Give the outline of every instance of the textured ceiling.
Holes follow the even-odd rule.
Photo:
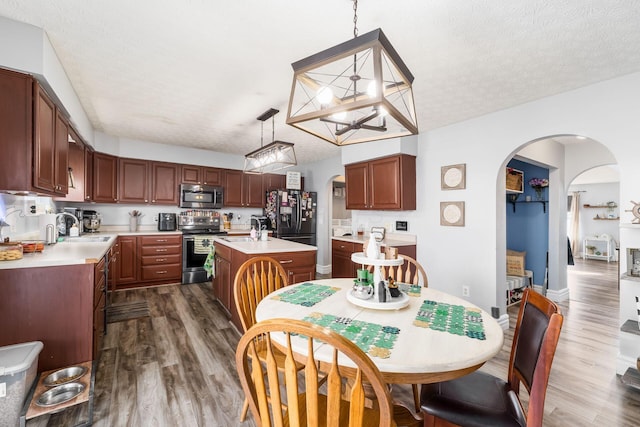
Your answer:
[[[223,2],[212,0],[0,0],[0,15],[44,28],[95,129],[115,136],[243,154],[259,147],[261,131],[256,117],[272,106],[282,111],[275,118],[275,138],[295,143],[299,164],[337,155],[340,149],[284,124],[292,76],[291,63],[353,37],[352,0],[248,0]],[[640,3],[636,0],[377,0],[359,0],[358,23],[360,35],[380,26],[414,75],[414,89],[419,128],[424,131],[640,70]],[[265,122],[265,143],[271,141],[271,123]]]

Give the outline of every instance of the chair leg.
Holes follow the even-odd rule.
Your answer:
[[[420,396],[420,392],[419,388],[417,384],[412,384],[413,395],[414,401],[414,406],[416,413],[420,413],[421,411]]]
[[[240,417],[240,422],[244,422],[246,418],[248,411],[249,406],[248,401],[245,397],[245,399],[243,403],[242,409]]]

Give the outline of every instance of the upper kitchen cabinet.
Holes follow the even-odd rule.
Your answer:
[[[122,203],[149,203],[149,162],[145,160],[125,158],[118,158],[118,172],[119,176],[118,183],[118,201]]]
[[[117,194],[118,186],[118,158],[104,153],[94,152],[93,157],[93,201],[99,203],[116,203],[118,200]]]
[[[68,186],[68,124],[66,119],[38,83],[34,82],[35,103],[34,114],[33,172],[33,186],[47,193],[66,195]]]
[[[69,126],[68,176],[69,187],[65,197],[56,198],[56,200],[64,201],[81,202],[91,201],[91,196],[92,168],[91,166],[92,152],[85,147],[77,133]]]
[[[161,205],[172,205],[177,206],[179,201],[178,180],[178,176],[180,168],[177,164],[163,162],[151,161],[151,203]]]
[[[346,208],[362,210],[416,210],[416,167],[415,156],[400,154],[392,156],[351,164],[345,166],[346,198]]]
[[[2,151],[0,158],[0,190],[6,190],[24,192],[28,191],[53,196],[66,194],[67,185],[68,149],[68,127],[67,120],[36,81],[28,75],[0,69],[0,144]]]
[[[0,147],[2,147],[2,155],[0,155],[0,190],[21,191],[32,191],[33,122],[33,81],[30,76],[6,70],[0,69]]]
[[[265,191],[281,189],[286,189],[286,175],[278,174],[263,174],[263,186]]]
[[[119,185],[118,202],[123,203],[130,203],[168,205],[178,205],[178,174],[179,166],[176,164],[163,162],[149,161],[137,159],[119,158]]]
[[[189,184],[212,185],[223,185],[223,170],[221,169],[201,166],[193,165],[181,165],[181,183]]]
[[[255,207],[259,208],[264,207],[265,201],[265,195],[263,190],[262,175],[258,174],[248,174],[238,170],[225,170],[224,175],[224,207]]]

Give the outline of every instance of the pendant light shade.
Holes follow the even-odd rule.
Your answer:
[[[414,77],[381,30],[377,29],[293,63],[294,75],[286,123],[339,146],[369,141],[400,137],[418,133],[412,85]]]
[[[269,173],[277,171],[293,166],[297,165],[297,162],[293,143],[273,140],[274,131],[273,118],[280,110],[271,108],[257,118],[261,122],[261,147],[245,155],[244,173]],[[270,118],[272,119],[272,142],[263,147],[263,140],[263,133],[264,121]]]

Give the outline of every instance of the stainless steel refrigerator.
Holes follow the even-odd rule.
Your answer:
[[[316,221],[317,193],[297,190],[273,190],[266,193],[266,202],[263,216],[267,217],[267,228],[273,231],[274,236],[281,239],[294,241],[300,243],[316,246]]]

